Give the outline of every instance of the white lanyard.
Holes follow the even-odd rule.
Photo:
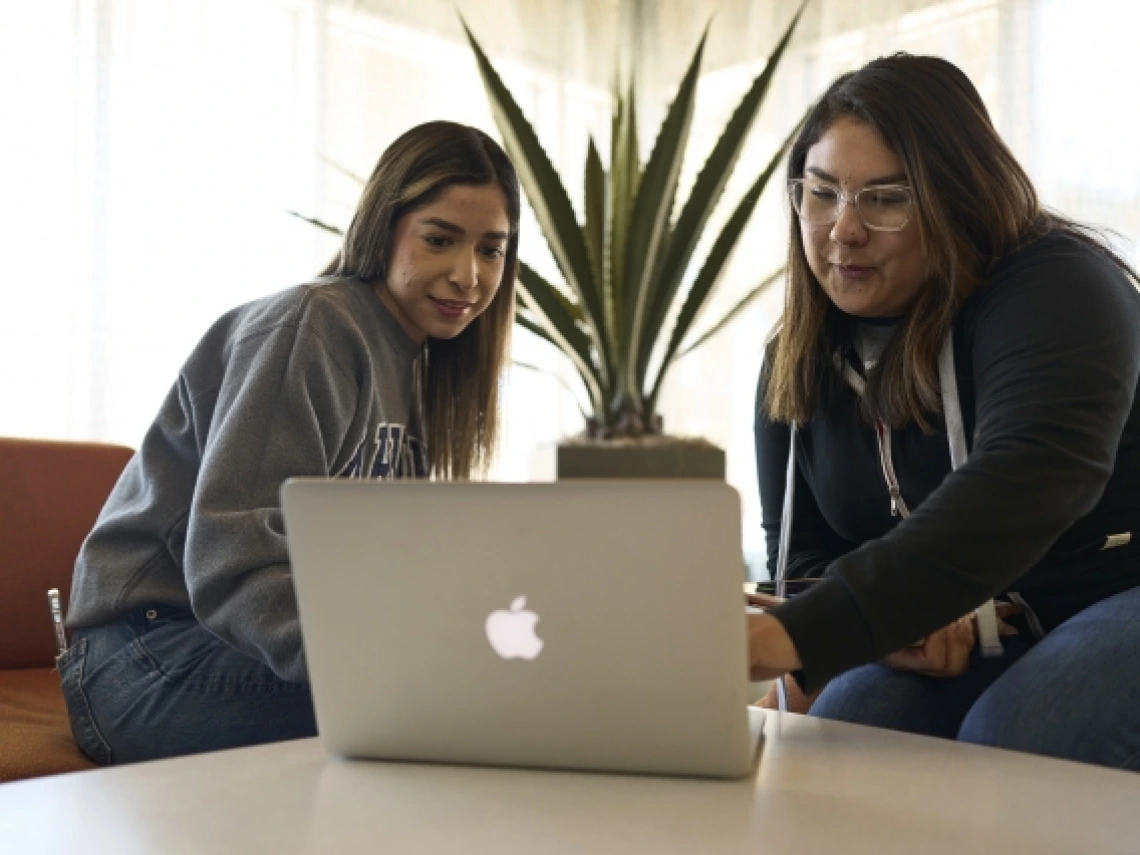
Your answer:
[[[968,453],[954,365],[953,331],[951,328],[943,341],[938,363],[943,410],[948,435],[951,465],[954,471],[965,463]],[[789,544],[792,526],[796,468],[795,453],[797,426],[793,420],[789,433],[789,448],[775,582],[777,596],[784,596]],[[980,648],[983,656],[996,657],[1003,654],[995,606],[992,599],[975,609]],[[846,378],[859,395],[863,393],[865,384],[843,359],[843,369]],[[880,457],[889,486],[894,471],[880,441]],[[777,682],[780,710],[787,710],[786,688],[782,676]]]
[[[939,356],[939,374],[944,416],[948,432],[952,470],[956,470],[966,462],[968,453],[954,365],[953,332],[952,328],[946,335]],[[1000,657],[1003,653],[994,601],[990,599],[975,610],[978,637],[982,655],[988,657]]]

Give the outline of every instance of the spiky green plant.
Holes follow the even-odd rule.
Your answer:
[[[662,430],[657,408],[664,379],[677,360],[722,329],[780,275],[780,271],[757,285],[695,341],[686,341],[759,199],[793,138],[789,135],[728,218],[688,288],[683,290],[697,245],[729,179],[805,5],[804,0],[767,62],[737,107],[698,176],[687,200],[673,218],[678,179],[687,145],[707,27],[662,124],[648,160],[642,164],[639,153],[634,88],[631,82],[625,95],[615,91],[608,172],[591,137],[588,147],[584,179],[584,217],[580,223],[564,185],[533,129],[465,21],[463,25],[477,61],[499,131],[561,275],[562,283],[549,282],[527,263],[519,262],[517,323],[559,348],[572,363],[589,394],[588,434],[596,437],[635,436]]]

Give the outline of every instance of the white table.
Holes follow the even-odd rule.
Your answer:
[[[7,853],[67,853],[73,855],[148,853],[330,853],[334,852],[595,853],[908,853],[1140,853],[1140,775],[772,712],[767,714],[766,739],[756,776],[741,783],[327,760],[314,739],[0,785],[0,851]]]

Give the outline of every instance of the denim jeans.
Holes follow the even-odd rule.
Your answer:
[[[96,762],[104,765],[147,760],[316,735],[316,725],[309,686],[281,680],[264,664],[227,645],[200,625],[192,615],[184,611],[159,607],[131,613],[126,619],[100,627],[76,631],[69,648],[57,660],[73,733],[81,750]]]
[[[1140,590],[1140,586],[1103,600],[1072,617],[1034,644],[1019,636],[1004,637],[1005,655],[989,660],[973,654],[968,672],[957,678],[938,678],[897,671],[879,663],[856,668],[834,679],[815,700],[810,715],[1126,769],[1140,770]]]

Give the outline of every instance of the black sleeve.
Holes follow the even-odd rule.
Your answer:
[[[1111,474],[1122,430],[1132,407],[1140,364],[1140,303],[1131,282],[1103,256],[1067,245],[1068,250],[1042,252],[974,297],[960,342],[970,347],[976,403],[975,443],[967,462],[951,475],[906,519],[886,535],[838,559],[829,570],[835,578],[773,610],[790,633],[804,666],[804,685],[809,692],[844,670],[879,658],[945,625],[1002,591],[1040,560],[1059,535],[1096,505]]]
[[[765,358],[758,385],[755,406],[755,437],[757,472],[767,553],[768,578],[776,578],[780,531],[786,483],[786,471],[790,442],[790,425],[769,421],[764,404],[771,359]],[[796,466],[792,530],[788,552],[787,578],[821,577],[831,562],[852,549],[853,545],[837,535],[824,519],[799,466]]]

